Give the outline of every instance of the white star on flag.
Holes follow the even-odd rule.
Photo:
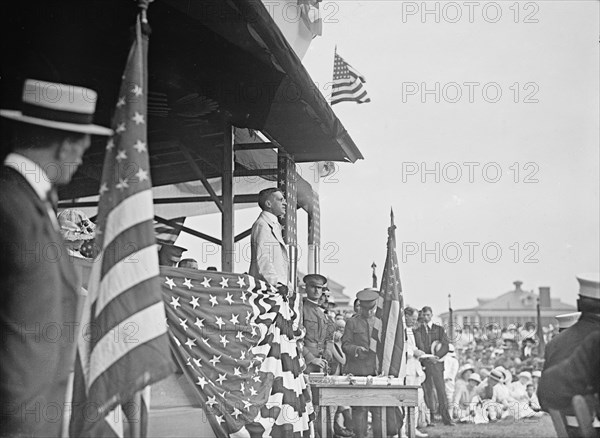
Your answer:
[[[127,159],[127,156],[126,151],[121,149],[121,150],[118,151],[116,158],[116,160],[120,162],[122,160]]]
[[[236,406],[234,409],[234,410],[231,415],[235,417],[237,421],[239,415],[243,413],[238,409],[237,408]]]
[[[211,407],[215,404],[217,404],[216,397],[217,396],[209,396],[207,402],[206,400],[206,404],[210,406]]]
[[[198,307],[199,307],[198,297],[192,297],[190,303],[191,307],[192,305],[193,309],[196,309]],[[196,318],[196,321],[198,321],[198,318]]]
[[[122,96],[118,98],[118,103],[117,101],[116,107],[119,108],[125,105],[125,97]]]
[[[233,302],[232,295],[229,293],[228,292],[226,297],[225,300],[226,301],[231,305],[233,304]]]
[[[145,181],[149,179],[148,176],[148,172],[140,168],[136,174],[136,176],[139,182]]]
[[[204,278],[204,279],[202,283],[200,283],[204,286],[202,287],[209,288],[210,286],[210,282],[211,280],[205,277]]]
[[[252,405],[251,403],[250,403],[246,400],[243,401],[244,405],[244,409],[248,410]]]
[[[136,111],[133,117],[132,116],[132,121],[134,121],[136,125],[143,124],[145,124],[144,116]]]
[[[193,323],[200,329],[204,327],[203,321],[204,323],[204,319],[200,319],[197,317],[196,316],[196,321]]]
[[[239,324],[238,318],[239,316],[240,315],[232,314],[232,318],[230,320],[231,323],[235,325],[235,324]]]
[[[187,341],[185,343],[190,349],[194,346],[196,346],[196,342],[195,339],[187,338]]]
[[[238,279],[237,283],[239,286],[241,288],[245,286],[245,281],[243,277],[238,277]]]
[[[211,307],[215,307],[213,306],[218,305],[218,302],[216,296],[210,295],[209,302],[211,303]]]
[[[99,195],[104,195],[102,194],[109,190],[106,183],[102,183],[100,188],[99,191]]]
[[[216,380],[221,386],[226,379],[227,381],[226,377],[226,373],[224,374],[220,374],[219,372],[219,376]]]
[[[197,367],[201,367],[201,359],[199,358],[194,358],[192,359],[195,364]]]
[[[146,152],[147,150],[146,143],[138,139],[134,145],[133,146],[134,150],[135,148],[138,153]]]
[[[174,307],[175,310],[176,308],[181,306],[179,302],[179,297],[175,298],[176,297],[172,297],[171,302],[169,304]]]
[[[172,291],[172,288],[176,286],[172,278],[166,277],[166,281],[165,282],[170,288]],[[179,299],[180,298],[177,298],[177,302]]]
[[[222,329],[222,325],[225,325],[225,323],[221,317],[217,317],[215,322],[219,327],[220,331]]]
[[[239,367],[235,367],[234,370],[234,376],[241,376],[241,372]]]
[[[191,289],[193,287],[191,283],[191,279],[189,279],[185,278],[183,284],[185,286],[189,288],[187,289]]]
[[[140,97],[143,93],[143,91],[141,87],[139,85],[135,84],[131,91],[136,97]]]
[[[215,418],[219,423],[220,424],[224,422],[223,416],[215,415]]]
[[[227,337],[224,335],[220,335],[220,340],[219,342],[224,346],[222,347],[226,347],[227,343],[231,342],[225,338]]]
[[[115,146],[114,139],[111,137],[108,141],[106,145],[106,151],[111,151],[114,147]]]
[[[119,123],[115,131],[117,132],[115,133],[121,133],[126,131],[125,123]]]
[[[242,342],[244,337],[243,338],[243,333],[240,331],[238,331],[236,336],[235,337],[240,341],[238,342]]]
[[[129,187],[127,180],[128,179],[120,179],[119,177],[119,182],[115,187],[120,190],[124,190],[124,189]]]
[[[215,367],[217,363],[220,363],[220,358],[221,358],[220,354],[218,357],[215,355],[213,355],[213,358],[208,362],[211,362],[214,368],[214,365]]]
[[[206,379],[203,377],[198,377],[198,382],[197,380],[196,385],[201,386],[202,389],[204,389],[204,387],[207,383]]]
[[[179,325],[185,330],[183,331],[187,331],[188,329],[187,323],[187,319],[184,319],[178,318],[180,322]]]
[[[222,277],[222,281],[218,284],[220,284],[222,288],[226,288],[229,287],[228,284],[228,279],[224,277]]]

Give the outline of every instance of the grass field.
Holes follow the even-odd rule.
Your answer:
[[[450,427],[436,424],[435,427],[429,427],[422,430],[432,438],[444,437],[445,438],[474,438],[478,437],[493,438],[499,437],[514,438],[556,438],[556,434],[551,420],[548,414],[543,417],[529,420],[523,420],[516,422],[512,419],[507,419],[496,423],[476,425],[470,424],[458,424],[454,427]]]

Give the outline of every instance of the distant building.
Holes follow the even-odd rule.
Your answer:
[[[329,302],[335,304],[335,310],[352,310],[352,303],[350,303],[350,297],[344,294],[345,285],[344,286],[329,277],[328,280],[327,285],[330,290],[330,295]],[[299,271],[298,276],[300,280],[298,284],[299,284],[299,290],[301,295],[305,297],[305,291],[304,284],[301,279],[307,274],[305,274]]]
[[[500,328],[507,328],[512,325],[524,326],[526,322],[537,322],[537,304],[538,298],[540,303],[541,325],[546,326],[550,324],[556,325],[555,315],[576,311],[576,307],[551,298],[549,287],[539,287],[539,294],[523,290],[521,281],[513,282],[515,288],[495,298],[477,298],[478,306],[471,308],[453,310],[453,317],[454,327],[484,327],[494,323]],[[439,315],[444,325],[449,325],[449,311]]]

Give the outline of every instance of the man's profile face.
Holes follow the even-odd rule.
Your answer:
[[[424,323],[429,324],[429,322],[431,322],[433,316],[431,311],[427,310],[422,312],[422,315]]]
[[[271,194],[270,198],[266,201],[266,205],[271,213],[278,217],[283,216],[286,211],[286,199],[280,191],[276,191]]]
[[[60,170],[53,182],[60,185],[65,185],[69,183],[80,165],[82,164],[82,157],[91,144],[91,136],[88,134],[77,140],[71,138],[67,139],[59,146],[58,155],[58,159]]]
[[[360,308],[360,312],[363,317],[368,318],[369,318],[375,315],[376,308],[377,306],[376,305],[372,305],[373,306],[369,308],[366,306],[361,304]],[[368,305],[371,305],[370,302]]]
[[[405,314],[405,319],[407,327],[411,328],[415,326],[417,321],[418,316],[417,312],[415,312],[411,315],[409,314]]]
[[[316,278],[317,279],[309,279],[306,284],[305,288],[307,293],[308,298],[313,301],[319,302],[319,301],[323,294],[324,283],[320,279]]]

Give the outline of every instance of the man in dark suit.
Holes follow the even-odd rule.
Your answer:
[[[375,321],[375,313],[379,294],[377,290],[371,289],[364,289],[356,294],[360,302],[360,314],[347,320],[342,340],[342,350],[346,355],[347,361],[345,372],[357,376],[377,376],[376,359],[376,353],[370,350],[370,342]],[[381,422],[381,407],[352,406],[352,415],[354,430],[357,438],[365,438],[367,433],[367,415],[369,409],[372,415],[373,437],[382,437]],[[401,411],[396,408],[386,408],[387,430],[389,437],[397,434],[402,426],[403,420]]]
[[[565,399],[564,389],[570,385],[566,379],[568,375],[563,373],[563,381],[554,380],[561,378],[561,372],[556,367],[566,361],[572,361],[572,367],[563,365],[571,373],[575,373],[578,368],[586,365],[580,362],[576,368],[574,364],[584,359],[574,359],[577,351],[580,358],[586,357],[590,345],[595,345],[594,337],[589,336],[600,332],[600,282],[598,273],[577,275],[577,279],[580,287],[577,305],[581,315],[576,323],[553,338],[546,346],[544,368],[538,390],[538,396],[542,409],[559,408],[565,416],[568,424],[567,431],[570,436],[578,436],[577,420],[569,403],[561,405],[560,401]],[[586,349],[578,349],[587,338],[590,343]],[[597,367],[593,370],[597,374]],[[592,384],[591,380],[587,383]]]
[[[425,306],[422,310],[423,323],[419,328],[414,331],[415,335],[415,341],[418,348],[428,354],[432,354],[436,356],[435,358],[427,358],[422,360],[425,370],[426,379],[423,383],[425,401],[431,413],[431,423],[433,423],[433,415],[435,408],[434,390],[436,391],[441,417],[445,425],[454,425],[449,413],[448,409],[444,378],[443,379],[444,367],[443,361],[439,360],[448,352],[449,346],[449,342],[444,328],[432,322],[433,313],[431,307]],[[435,342],[440,348],[432,352],[432,345]]]
[[[60,436],[68,377],[73,365],[77,323],[77,277],[58,231],[58,223],[51,203],[54,186],[67,184],[81,163],[82,156],[90,144],[90,134],[110,135],[111,130],[91,124],[95,108],[96,93],[88,89],[27,79],[24,86],[22,111],[0,110],[0,116],[14,121],[12,152],[5,159],[0,169],[0,262],[3,271],[0,280],[0,357],[0,397],[2,404],[0,436]]]

